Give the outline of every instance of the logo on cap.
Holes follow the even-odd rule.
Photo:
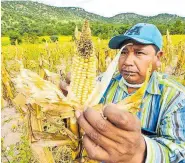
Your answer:
[[[137,26],[129,30],[124,34],[128,35],[140,35],[140,31],[143,26]]]

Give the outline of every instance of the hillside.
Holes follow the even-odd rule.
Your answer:
[[[77,7],[57,7],[51,6],[36,2],[26,1],[1,1],[2,23],[2,35],[8,35],[9,31],[14,31],[12,30],[18,31],[20,34],[34,32],[38,35],[49,34],[56,34],[63,29],[62,26],[66,26],[67,27],[66,31],[61,34],[69,34],[73,29],[74,31],[75,24],[80,24],[85,19],[90,20],[91,24],[97,23],[100,24],[106,24],[112,28],[112,26],[117,27],[123,25],[129,25],[125,28],[127,28],[133,24],[140,22],[152,23],[161,25],[165,25],[174,24],[177,20],[185,24],[185,17],[180,17],[176,15],[165,14],[161,14],[154,16],[144,16],[133,13],[124,13],[116,15],[112,17],[105,17],[85,11],[84,9]]]
[[[126,23],[131,24],[141,22],[152,23],[157,24],[161,23],[163,24],[167,24],[174,23],[177,19],[182,21],[185,22],[185,18],[184,17],[176,16],[178,15],[166,14],[159,14],[155,16],[144,16],[133,13],[124,13],[116,15],[115,16],[108,19],[111,19],[111,22],[116,23]]]

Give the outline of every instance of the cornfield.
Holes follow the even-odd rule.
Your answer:
[[[15,106],[17,110],[24,120],[26,130],[25,134],[28,140],[30,149],[34,162],[46,163],[75,162],[96,162],[92,160],[89,160],[81,142],[83,132],[78,125],[74,116],[75,110],[84,110],[88,105],[101,113],[103,105],[98,103],[106,89],[106,88],[115,72],[118,59],[120,54],[115,51],[108,48],[108,40],[102,40],[92,37],[88,21],[85,21],[81,33],[76,27],[74,40],[70,39],[65,42],[57,42],[53,43],[12,45],[2,46],[2,86],[3,90],[1,100],[3,109],[5,102],[10,106]],[[185,45],[184,36],[174,42],[168,31],[164,39],[164,45],[163,49],[165,54],[162,59],[162,64],[159,71],[166,72],[171,75],[185,86]],[[138,107],[148,82],[152,67],[150,65],[147,72],[147,77],[142,87],[133,95],[118,103],[118,107],[127,106],[128,110],[134,114],[138,111]],[[68,93],[66,97],[59,88],[60,81],[64,81],[68,72],[71,72],[71,82],[68,88]],[[104,72],[102,81],[97,81],[97,76]]]

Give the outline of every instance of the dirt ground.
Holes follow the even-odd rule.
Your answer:
[[[3,139],[3,146],[4,150],[8,151],[12,145],[14,145],[20,141],[22,133],[21,134],[22,130],[23,121],[20,115],[16,110],[14,107],[9,107],[7,106],[1,109],[1,139]],[[4,153],[2,151],[2,162],[7,162],[7,159]]]

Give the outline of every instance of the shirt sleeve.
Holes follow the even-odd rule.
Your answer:
[[[145,163],[185,163],[185,100],[184,95],[180,97],[183,97],[173,102],[173,104],[168,107],[162,117],[158,128],[158,135],[160,136],[152,136],[150,137],[144,136],[147,148],[147,154],[146,158]]]

